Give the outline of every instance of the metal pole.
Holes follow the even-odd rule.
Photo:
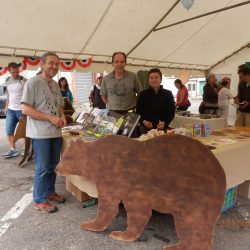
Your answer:
[[[167,15],[169,15],[170,11],[171,13],[172,11],[180,1],[181,0],[177,0],[173,5],[168,11],[154,26],[139,42],[127,53],[127,55],[131,54],[147,37],[151,34],[160,23],[164,20]]]
[[[250,42],[247,43],[247,44],[238,49],[227,56],[220,60],[216,63],[210,66],[206,71],[207,72],[209,72],[218,65],[230,58],[241,51],[246,48],[249,48],[250,46]]]
[[[250,3],[250,1],[244,1],[246,2],[241,2],[241,3],[226,7],[213,11],[202,14],[197,16],[180,21],[175,23],[160,27],[161,28],[156,28],[153,30],[154,32],[157,31],[171,27],[178,25],[182,23],[188,22],[193,20],[197,19],[210,15],[221,12],[238,7],[245,5]]]

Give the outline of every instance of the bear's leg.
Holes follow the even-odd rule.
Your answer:
[[[167,246],[162,249],[166,250],[207,250],[211,249],[212,245],[213,235],[215,226],[209,220],[209,218],[205,218],[205,216],[201,214],[197,216],[197,214],[191,213],[186,213],[186,216],[181,216],[181,217],[176,214],[174,216],[175,223],[177,235],[180,241],[179,243],[173,246]]]
[[[130,201],[131,202],[125,202],[124,200],[124,205],[126,209],[127,213],[127,227],[125,231],[114,231],[110,234],[110,238],[111,237],[118,240],[129,241],[134,241],[140,236],[148,222],[150,218],[152,213],[152,209],[147,207],[147,206],[140,205],[140,201],[137,200],[134,204]]]
[[[112,219],[117,215],[119,207],[118,207],[120,200],[115,200],[112,196],[112,200],[108,195],[107,198],[102,197],[101,198],[99,194],[98,202],[98,206],[97,215],[95,219],[90,221],[84,222],[82,222],[80,226],[85,229],[90,231],[94,231],[99,232],[97,231],[102,231],[107,228],[107,227]]]

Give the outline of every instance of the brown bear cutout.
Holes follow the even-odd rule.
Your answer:
[[[32,160],[34,152],[32,147],[31,152],[30,151],[30,150],[31,144],[31,139],[28,137],[26,137],[26,130],[27,116],[23,116],[20,120],[17,126],[17,128],[14,135],[14,139],[13,142],[15,143],[20,139],[24,138],[24,143],[25,141],[24,148],[24,154],[21,160],[18,165],[21,167],[22,167],[22,165],[26,160],[28,161]],[[28,156],[28,160],[27,158]]]
[[[211,248],[215,225],[220,215],[224,203],[226,184],[224,171],[218,161],[208,148],[198,141],[179,135],[162,136],[143,142],[120,136],[111,135],[94,142],[85,142],[78,140],[70,145],[63,154],[62,159],[56,169],[57,173],[64,176],[71,175],[83,176],[96,184],[99,198],[97,215],[95,219],[81,224],[84,229],[97,232],[106,229],[111,221],[118,214],[118,204],[122,201],[127,212],[127,227],[124,232],[114,231],[109,235],[114,239],[126,241],[134,241],[140,236],[149,220],[153,209],[162,213],[171,213],[174,217],[176,230],[180,241],[177,245],[164,247],[164,249],[179,250],[206,250]]]

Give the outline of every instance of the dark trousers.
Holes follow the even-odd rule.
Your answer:
[[[186,111],[188,109],[189,105],[181,105],[183,106],[178,106],[177,109],[179,111]]]

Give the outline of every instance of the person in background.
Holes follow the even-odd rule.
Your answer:
[[[238,91],[236,96],[234,98],[235,103],[238,104],[239,100],[238,96],[239,88],[241,82],[240,78],[241,79],[240,75],[239,74],[241,69],[247,68],[249,67],[245,64],[242,64],[238,66],[237,73],[239,75],[239,79],[238,88],[237,86]]]
[[[151,129],[155,129],[162,130],[167,129],[170,123],[173,119],[175,115],[175,104],[173,96],[171,91],[164,89],[161,84],[162,78],[162,73],[158,68],[154,68],[149,71],[148,75],[150,88],[142,91],[138,99],[136,109],[136,113],[141,114],[140,122],[142,126],[142,130],[141,133],[145,133]]]
[[[100,76],[97,79],[97,80],[96,84],[92,86],[89,97],[90,105],[92,107],[102,109],[106,109],[106,104],[104,103],[100,94],[100,91],[103,78],[104,77]]]
[[[52,213],[57,211],[57,206],[56,206],[48,201],[52,201],[60,203],[66,202],[63,196],[58,195],[55,191],[56,174],[54,170],[60,160],[62,141],[62,132],[61,128],[65,126],[66,122],[62,107],[63,105],[63,98],[60,91],[59,85],[52,79],[58,72],[60,64],[60,59],[55,53],[47,52],[41,58],[41,73],[28,80],[25,86],[22,98],[22,111],[27,117],[26,136],[32,139],[32,146],[34,150],[35,168],[35,173],[33,195],[36,210],[37,209],[47,213]]]
[[[238,72],[240,81],[238,87],[238,94],[236,98],[235,99],[235,103],[239,104],[239,107],[235,124],[235,126],[241,126],[250,127],[250,68],[248,68],[246,64],[244,67],[239,68]]]
[[[218,96],[218,103],[219,115],[227,120],[228,119],[229,107],[230,103],[230,99],[233,99],[233,96],[230,90],[230,87],[231,79],[227,77],[224,77],[221,82],[221,86],[223,86],[219,89]]]
[[[138,95],[142,91],[142,87],[136,74],[132,72],[125,70],[127,56],[124,52],[115,52],[112,56],[112,60],[113,72],[105,76],[103,79],[101,87],[101,91],[100,93],[104,102],[112,113],[113,112],[121,114],[125,114],[130,110],[135,108]]]
[[[218,91],[217,80],[214,74],[209,74],[206,79],[206,83],[204,87],[203,88],[203,101],[200,106],[199,108],[199,112],[202,114],[206,113],[207,110],[211,111],[209,112],[213,111],[213,113],[216,113],[218,109]]]
[[[175,86],[178,90],[177,94],[177,98],[176,102],[177,110],[182,111],[186,111],[190,105],[190,103],[188,99],[188,91],[186,87],[179,78],[174,81]]]
[[[71,105],[72,103],[73,105],[73,97],[72,93],[69,88],[69,85],[67,79],[65,77],[61,77],[58,82],[61,92],[61,95],[64,97],[68,97],[68,99]]]
[[[6,130],[7,138],[10,148],[10,150],[2,155],[5,158],[9,158],[17,156],[19,154],[17,150],[16,149],[14,141],[14,133],[17,125],[22,116],[21,105],[21,100],[26,79],[24,77],[19,75],[19,67],[17,63],[16,62],[12,62],[8,64],[8,69],[11,76],[7,78],[6,82],[7,88],[7,95],[5,108],[6,118]]]

